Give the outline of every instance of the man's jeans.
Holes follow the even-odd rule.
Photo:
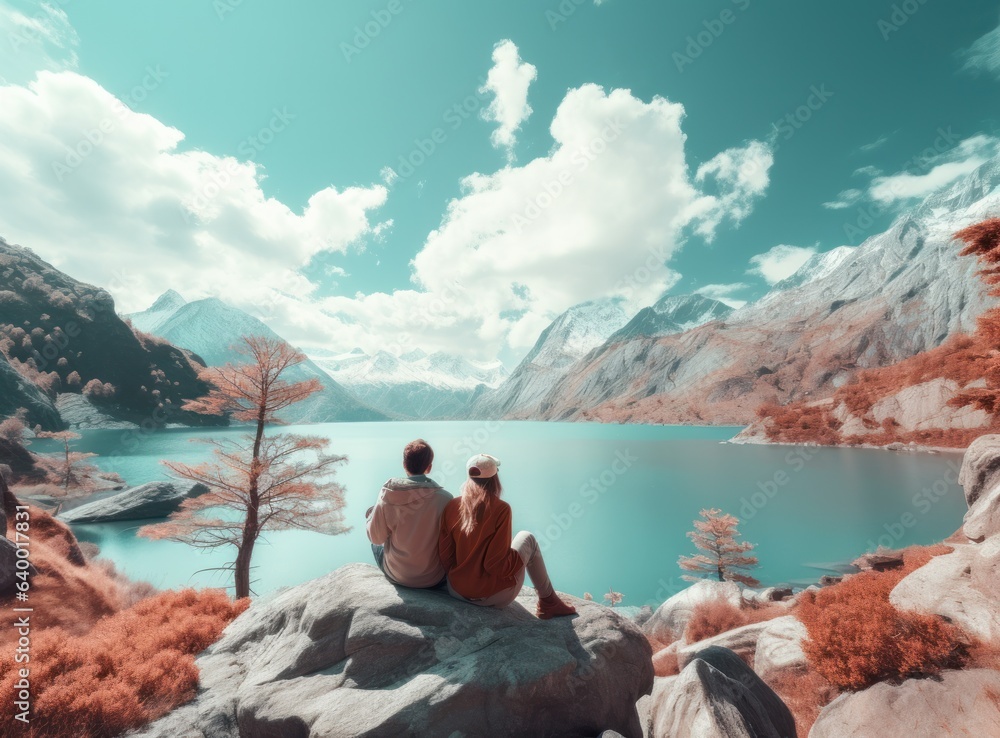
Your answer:
[[[391,578],[385,569],[384,562],[384,545],[371,544],[373,555],[376,563],[379,568],[388,579],[399,586],[406,586],[400,585]],[[426,589],[438,590],[447,588],[447,577],[437,584]]]

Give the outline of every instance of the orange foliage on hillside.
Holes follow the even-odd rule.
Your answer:
[[[1000,308],[993,308],[979,317],[975,334],[953,336],[940,346],[908,358],[891,366],[862,370],[856,373],[851,382],[837,390],[831,399],[823,402],[795,402],[785,406],[767,405],[758,409],[757,413],[770,440],[783,443],[856,444],[885,445],[892,443],[914,443],[922,445],[963,448],[978,436],[1000,430]],[[878,425],[869,413],[877,402],[902,390],[935,379],[952,379],[962,388],[949,403],[953,407],[969,406],[983,410],[995,418],[989,427],[965,429],[943,428],[904,432],[891,418]],[[984,266],[978,274],[990,288],[990,294],[1000,297],[1000,219],[991,219],[955,233],[955,239],[966,242],[960,256],[976,256]],[[833,414],[841,406],[863,422],[870,433],[845,436],[841,431],[843,424]],[[966,384],[985,379],[986,387],[966,388]]]
[[[850,576],[838,584],[805,594],[794,612],[806,626],[809,636],[802,646],[813,670],[837,688],[849,690],[860,690],[882,681],[900,681],[907,678],[933,675],[947,668],[960,668],[966,661],[971,640],[956,627],[937,616],[900,611],[889,602],[889,594],[902,578],[934,557],[951,551],[946,545],[907,549],[904,553],[904,565],[897,569],[881,572],[869,571]]]
[[[32,636],[31,659],[32,711],[31,724],[36,734],[54,738],[83,738],[115,736],[148,723],[193,698],[199,680],[193,657],[217,639],[225,626],[246,607],[247,599],[234,603],[221,591],[196,591],[164,592],[144,600],[124,611],[101,620],[84,636],[72,636],[61,628],[50,628]],[[10,657],[0,661],[0,693],[14,695],[19,666]],[[9,725],[13,719],[11,702],[4,702],[2,719]]]
[[[13,696],[19,668],[30,667],[32,734],[55,738],[116,736],[160,716],[193,696],[198,679],[193,656],[217,639],[223,628],[246,607],[247,601],[232,602],[222,591],[154,593],[150,585],[133,583],[118,574],[110,562],[89,560],[68,526],[38,508],[30,506],[30,560],[39,572],[30,578],[30,664],[14,663],[17,629],[8,626],[0,631],[0,693]],[[0,722],[13,725],[14,705],[9,698],[0,709]],[[12,594],[0,598],[0,607],[9,613],[15,605]]]

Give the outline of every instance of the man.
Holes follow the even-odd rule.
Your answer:
[[[390,581],[403,586],[415,588],[432,588],[444,585],[446,573],[441,563],[438,552],[438,540],[443,510],[453,496],[427,476],[432,468],[434,455],[431,446],[421,438],[408,443],[403,452],[403,466],[407,477],[389,479],[382,488],[377,503],[367,512],[367,532],[377,564]]]

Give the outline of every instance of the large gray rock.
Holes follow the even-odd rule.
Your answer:
[[[873,736],[904,736],[908,738],[940,738],[944,736],[996,737],[1000,723],[1000,672],[986,669],[944,672],[939,679],[908,680],[899,685],[881,683],[861,692],[841,695],[823,709],[809,734],[809,738],[869,738]]]
[[[796,673],[804,673],[807,668],[806,657],[802,648],[802,642],[809,636],[804,624],[793,616],[784,616],[767,622],[755,645],[753,663],[755,672],[763,679],[770,682],[779,674]]]
[[[259,600],[225,630],[220,640],[198,658],[202,688],[197,698],[149,727],[142,735],[160,737],[259,738],[281,736],[596,736],[609,729],[633,738],[642,735],[635,703],[653,687],[650,647],[638,628],[609,608],[572,598],[579,615],[542,622],[532,614],[536,598],[526,592],[506,610],[481,608],[451,599],[446,593],[396,588],[373,566],[353,563],[328,575]]]
[[[13,591],[18,580],[17,575],[18,571],[17,562],[18,558],[16,553],[17,547],[12,541],[4,537],[0,537],[0,595],[7,594]],[[34,566],[28,563],[27,568],[23,569],[32,575],[38,573]]]
[[[969,446],[965,453],[959,475],[958,482],[963,486],[968,506],[972,507],[983,494],[1000,485],[1000,435],[983,435],[975,439]]]
[[[742,600],[740,587],[736,583],[701,580],[671,597],[661,605],[643,625],[644,633],[666,645],[681,638],[694,610],[698,605],[714,600],[723,600],[736,607],[740,607]]]
[[[58,517],[68,523],[77,524],[98,523],[127,520],[135,520],[163,518],[176,511],[185,499],[198,496],[208,491],[207,487],[201,484],[182,486],[169,482],[153,482],[125,490],[117,494],[84,504],[61,513]]]
[[[717,647],[702,650],[677,677],[657,680],[651,703],[649,738],[796,738],[794,717],[778,696],[733,652]]]
[[[769,622],[765,621],[734,628],[712,637],[691,644],[682,644],[677,651],[678,663],[683,668],[701,651],[711,646],[718,646],[732,651],[747,660],[751,662],[760,636],[769,627]]]
[[[890,602],[900,609],[940,615],[952,621],[968,633],[988,641],[1000,640],[1000,537],[995,537],[982,544],[955,545],[952,553],[935,557],[900,581],[890,594]]]
[[[991,536],[1000,534],[1000,435],[989,435],[976,438],[966,451],[959,476],[959,481],[963,486],[969,509],[964,519],[963,532],[971,541],[982,541]]]

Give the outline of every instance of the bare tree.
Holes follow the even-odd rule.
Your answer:
[[[63,459],[58,466],[59,473],[64,493],[68,492],[70,485],[79,488],[81,494],[92,490],[90,475],[97,470],[92,465],[88,465],[83,469],[79,468],[80,464],[87,459],[97,456],[97,454],[72,451],[71,446],[72,442],[80,439],[80,435],[72,431],[38,431],[36,437],[46,439],[53,439],[62,442],[64,449]],[[77,471],[85,471],[83,476],[78,476]]]
[[[237,440],[213,440],[215,461],[197,465],[165,462],[177,476],[206,485],[210,492],[184,501],[179,510],[162,523],[140,527],[139,535],[151,538],[177,540],[199,548],[235,547],[236,559],[229,567],[234,571],[236,597],[249,597],[251,562],[255,544],[264,530],[300,529],[335,534],[347,531],[343,523],[344,489],[332,479],[337,468],[347,457],[327,453],[328,439],[290,434],[265,435],[267,425],[278,421],[277,413],[322,389],[318,379],[290,383],[280,377],[306,358],[280,340],[247,335],[238,350],[248,358],[245,363],[204,370],[201,377],[213,386],[208,396],[185,403],[183,409],[212,415],[227,414],[235,420],[252,423],[255,431]]]

